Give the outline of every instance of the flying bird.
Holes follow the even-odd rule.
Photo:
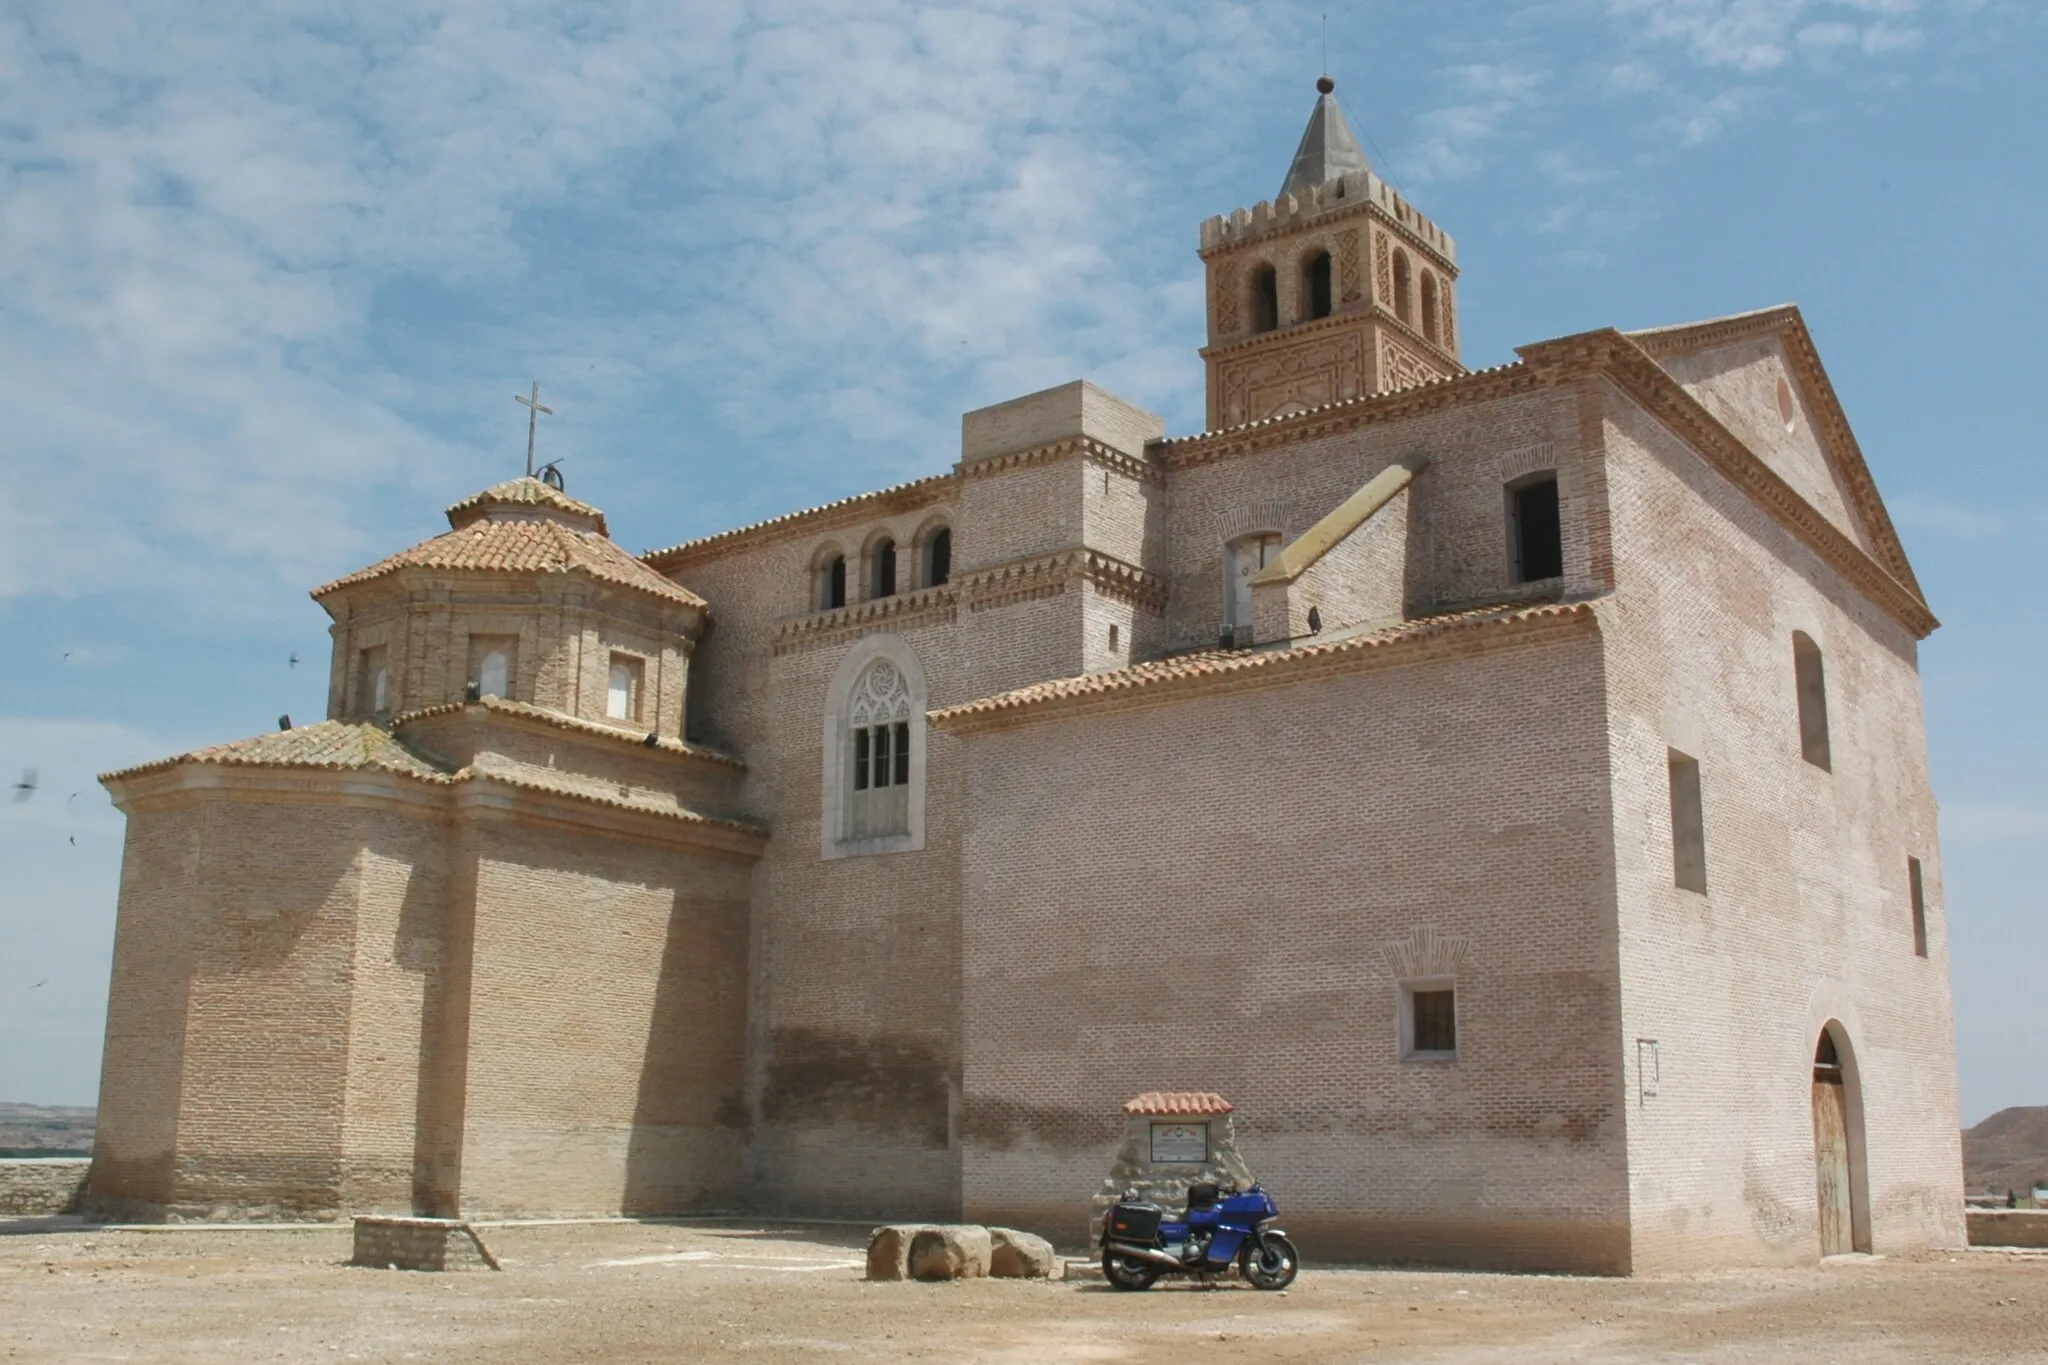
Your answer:
[[[37,989],[48,983],[46,978],[35,983],[29,989]]]
[[[67,798],[67,808],[70,802],[75,800],[82,793],[78,792],[73,792]]]
[[[289,656],[288,666],[294,669],[299,661],[298,652],[294,651]]]
[[[23,769],[22,777],[14,786],[14,795],[13,800],[17,803],[24,802],[32,797],[38,786],[38,774],[36,768]]]
[[[68,836],[70,845],[76,848],[76,840],[75,835],[71,836]]]

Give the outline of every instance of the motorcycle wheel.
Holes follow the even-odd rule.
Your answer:
[[[1104,1250],[1102,1264],[1105,1280],[1115,1289],[1126,1291],[1141,1291],[1149,1289],[1162,1274],[1159,1268],[1121,1256],[1110,1250]]]
[[[1241,1272],[1246,1281],[1259,1290],[1281,1290],[1287,1288],[1296,1277],[1299,1267],[1298,1255],[1292,1243],[1285,1236],[1269,1234],[1263,1238],[1263,1245],[1247,1245],[1241,1260]]]

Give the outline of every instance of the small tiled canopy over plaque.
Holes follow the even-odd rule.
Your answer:
[[[1123,1103],[1124,1129],[1114,1165],[1092,1201],[1088,1237],[1092,1244],[1107,1209],[1128,1193],[1176,1209],[1183,1207],[1189,1185],[1208,1182],[1244,1187],[1254,1182],[1236,1147],[1232,1103],[1214,1092],[1147,1092]]]

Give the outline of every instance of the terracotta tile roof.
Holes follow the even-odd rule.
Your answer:
[[[1234,1112],[1234,1106],[1221,1095],[1213,1092],[1146,1092],[1124,1103],[1124,1113],[1135,1115],[1218,1115]]]
[[[1042,707],[1065,700],[1096,697],[1237,674],[1292,670],[1346,655],[1359,654],[1460,630],[1584,614],[1592,610],[1587,603],[1524,602],[1480,607],[1402,622],[1379,630],[1283,648],[1244,650],[1207,650],[1139,664],[1121,670],[1052,680],[928,713],[929,721],[939,726],[1002,713]]]
[[[443,786],[484,781],[656,817],[687,825],[719,828],[757,839],[766,837],[766,827],[745,817],[709,815],[676,803],[638,794],[618,796],[615,785],[589,775],[563,774],[560,782],[543,781],[530,774],[483,770],[473,765],[457,770],[440,758],[408,745],[376,725],[330,720],[176,755],[100,775],[101,782],[116,782],[188,764],[335,771],[383,770]]]
[[[640,558],[652,562],[687,557],[701,550],[770,532],[795,529],[805,522],[831,520],[835,514],[872,504],[913,504],[938,500],[953,484],[955,475],[947,472],[853,496],[698,538],[661,549],[645,551]]]
[[[474,702],[458,701],[405,712],[393,717],[391,723],[394,730],[400,730],[410,722],[455,713],[470,707],[477,707],[567,730],[668,753],[683,754],[742,769],[747,766],[743,760],[731,754],[668,737],[658,737],[654,746],[645,745],[647,730],[588,720],[534,705],[487,695]]]
[[[328,720],[189,752],[101,775],[101,781],[130,777],[187,763],[333,770],[378,769],[441,784],[454,780],[452,767],[435,756],[413,749],[375,724]]]
[[[511,520],[479,519],[312,590],[316,600],[337,590],[411,568],[541,573],[582,572],[591,577],[699,608],[706,606],[704,599],[668,579],[618,547],[599,531],[577,530],[550,520]]]
[[[523,476],[496,485],[453,504],[446,510],[451,526],[459,528],[487,514],[494,508],[546,508],[592,522],[599,534],[608,534],[603,513],[599,508],[572,498],[535,477]]]

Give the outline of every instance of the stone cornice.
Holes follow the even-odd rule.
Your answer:
[[[1018,600],[1059,594],[1070,581],[1089,581],[1106,594],[1126,600],[1156,614],[1164,613],[1168,590],[1165,578],[1119,558],[1087,547],[1075,546],[1039,555],[1028,556],[962,573],[957,580],[970,611],[979,611]]]
[[[1292,415],[1154,443],[1147,449],[1169,471],[1345,433],[1371,425],[1402,420],[1450,407],[1536,391],[1545,384],[1524,365],[1515,363],[1331,404]]]
[[[1238,354],[1259,349],[1276,341],[1291,343],[1323,333],[1344,330],[1345,325],[1370,321],[1378,323],[1424,354],[1448,366],[1455,376],[1468,372],[1456,356],[1439,343],[1433,341],[1375,301],[1358,308],[1205,347],[1197,353],[1206,361],[1228,359]]]
[[[1519,348],[1524,363],[1547,383],[1564,384],[1582,377],[1601,376],[1610,380],[1767,511],[1784,528],[1869,599],[1922,639],[1940,624],[1917,591],[1896,578],[1808,502],[1689,393],[1646,349],[1620,331],[1605,329]]]
[[[1459,272],[1456,262],[1429,243],[1410,226],[1368,196],[1352,201],[1338,201],[1342,206],[1320,211],[1309,217],[1298,214],[1278,218],[1271,228],[1235,237],[1208,247],[1198,247],[1198,258],[1208,261],[1289,236],[1302,236],[1361,217],[1376,220],[1402,238],[1404,244],[1419,252],[1455,280]]]
[[[1075,458],[1093,461],[1132,478],[1155,483],[1163,483],[1164,473],[1151,459],[1132,455],[1088,436],[1075,436],[1048,443],[956,465],[956,474],[963,482],[991,477],[1021,468]]]
[[[917,510],[948,499],[954,492],[955,474],[948,472],[768,519],[662,549],[645,551],[638,557],[661,573],[670,573],[733,549],[776,543],[782,540],[821,533],[877,517]]]
[[[947,584],[919,589],[783,620],[771,638],[772,653],[778,655],[813,647],[891,626],[952,623],[961,591],[958,578]]]

